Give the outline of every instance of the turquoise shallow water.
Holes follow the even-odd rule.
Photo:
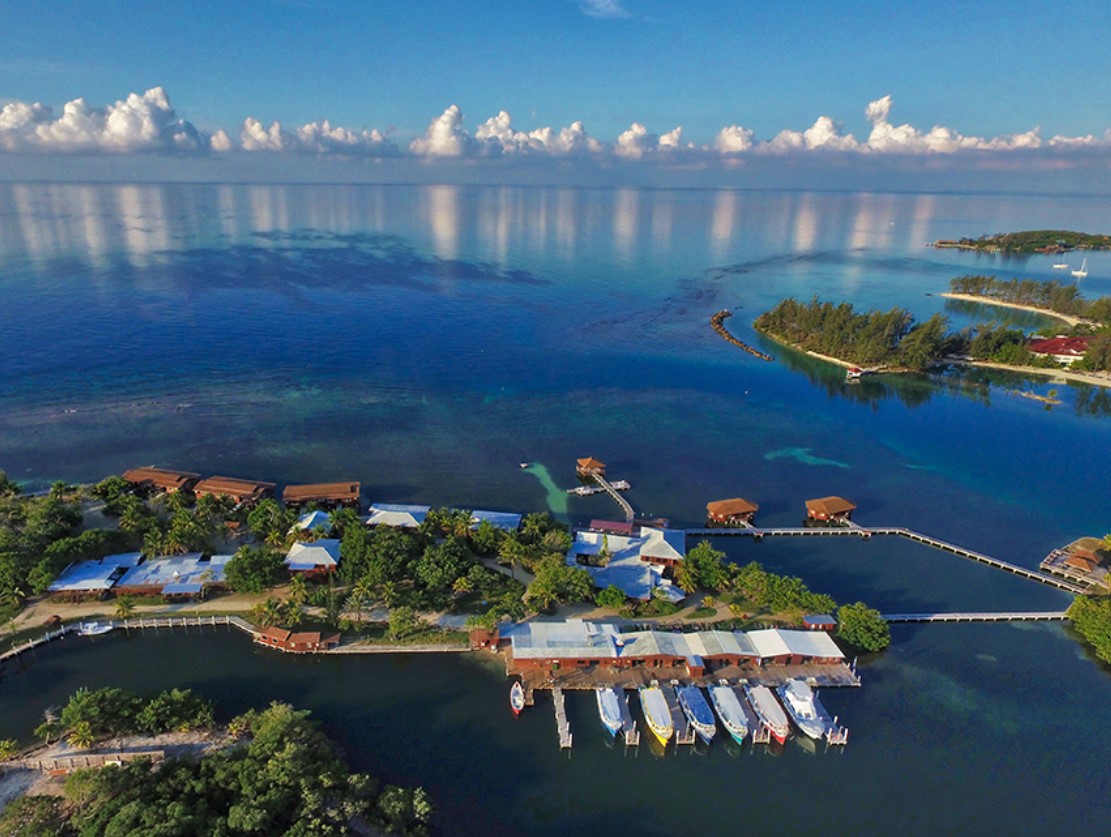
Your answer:
[[[574,458],[595,455],[633,485],[628,497],[641,512],[697,525],[708,499],[740,495],[760,503],[762,523],[795,526],[807,497],[841,493],[859,503],[862,523],[908,525],[1029,567],[1061,542],[1110,530],[1111,401],[1105,392],[1002,376],[982,385],[881,378],[847,387],[839,371],[763,341],[751,331],[751,319],[785,294],[847,299],[863,307],[904,305],[921,317],[944,309],[959,326],[980,317],[1025,315],[952,306],[936,296],[954,274],[978,272],[1053,278],[1049,258],[1014,260],[923,248],[931,239],[1023,228],[1104,229],[1111,201],[1031,197],[425,187],[23,186],[0,186],[0,290],[10,312],[0,333],[0,468],[33,487],[56,479],[89,480],[147,463],[286,481],[361,478],[367,498],[540,511],[563,499],[569,521],[613,515],[612,501],[553,493],[574,483]],[[44,651],[29,670],[0,681],[0,736],[26,734],[42,707],[82,682],[184,683],[231,696],[232,708],[286,694],[318,711],[360,762],[431,784],[446,804],[446,831],[609,831],[627,824],[646,832],[734,833],[740,824],[797,831],[986,830],[1052,832],[1054,823],[1094,824],[1108,812],[1103,793],[1093,793],[1111,739],[1097,719],[1111,698],[1111,680],[1057,627],[899,627],[891,652],[865,664],[865,689],[827,696],[854,733],[844,755],[730,758],[720,746],[707,756],[631,759],[601,746],[588,700],[571,702],[577,745],[570,762],[559,757],[549,711],[543,707],[515,726],[504,710],[504,680],[469,663],[404,660],[304,664],[261,656],[244,647],[215,656],[216,639],[120,639]],[[1061,594],[901,540],[723,544],[732,558],[801,574],[815,588],[890,610],[1057,608],[1068,602]],[[720,340],[708,327],[709,315],[731,307],[730,330],[777,357],[765,364]],[[1111,253],[1091,256],[1085,294],[1111,293]],[[1065,402],[1051,410],[1007,390],[1052,385]],[[132,661],[145,645],[161,661],[156,674],[136,671]],[[801,802],[783,800],[783,785],[806,788]]]

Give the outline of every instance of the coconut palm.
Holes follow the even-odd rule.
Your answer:
[[[76,722],[72,728],[67,732],[67,740],[71,746],[80,749],[86,749],[92,746],[96,742],[96,737],[92,729],[90,722],[86,720],[81,720]]]
[[[253,607],[250,612],[252,619],[257,624],[264,627],[275,625],[282,621],[285,614],[283,606],[279,599],[270,598],[263,602],[258,604]]]
[[[127,595],[117,597],[115,609],[115,618],[122,620],[126,620],[134,616],[136,609],[133,599]]]

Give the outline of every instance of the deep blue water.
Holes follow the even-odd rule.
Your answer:
[[[1104,391],[999,375],[990,386],[887,377],[847,387],[839,372],[761,341],[751,320],[784,295],[848,300],[861,307],[903,305],[920,317],[946,310],[956,327],[999,315],[1026,327],[1038,321],[1020,313],[956,308],[938,297],[952,276],[969,272],[1054,279],[1049,257],[1011,259],[928,249],[925,241],[1015,229],[1111,227],[1111,200],[1044,197],[437,187],[67,186],[0,186],[0,291],[6,308],[0,336],[0,468],[33,487],[56,479],[93,480],[140,463],[287,481],[361,479],[367,498],[533,510],[546,508],[544,490],[517,462],[544,462],[558,483],[572,483],[574,458],[594,454],[634,485],[629,497],[639,510],[695,525],[710,498],[741,495],[760,503],[762,523],[795,525],[807,497],[841,493],[859,503],[862,523],[907,525],[1028,566],[1074,537],[1111,531],[1111,400]],[[854,733],[845,754],[731,759],[719,747],[707,757],[629,760],[600,746],[587,699],[571,701],[577,748],[570,761],[560,759],[545,707],[513,726],[504,709],[504,680],[465,663],[338,661],[309,689],[304,666],[239,650],[201,674],[190,663],[211,641],[152,640],[161,661],[157,675],[131,672],[132,643],[43,652],[32,670],[0,682],[0,735],[24,735],[41,709],[83,681],[186,682],[242,705],[284,695],[316,710],[365,764],[432,786],[450,813],[447,831],[644,831],[730,834],[743,827],[801,831],[1053,831],[1064,821],[1089,830],[1108,814],[1105,793],[1096,793],[1111,735],[1099,720],[1111,704],[1111,679],[1058,627],[898,627],[891,651],[864,664],[865,688],[827,697]],[[729,543],[730,557],[800,574],[816,589],[890,610],[1058,608],[1065,595],[905,541]],[[735,311],[728,328],[778,357],[764,364],[716,337],[707,318],[723,306]],[[1082,291],[1111,294],[1111,254],[1094,254]],[[451,728],[420,738],[405,707],[430,699],[427,711]],[[608,500],[571,500],[572,520],[612,514]],[[1008,391],[1053,387],[1065,402],[1052,410]],[[465,698],[424,698],[429,678]]]

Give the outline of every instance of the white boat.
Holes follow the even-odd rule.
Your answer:
[[[654,684],[639,687],[639,697],[646,722],[653,734],[661,744],[667,744],[674,733],[674,727],[665,696],[659,687]]]
[[[710,699],[723,725],[733,739],[738,743],[742,743],[748,732],[748,714],[744,710],[736,691],[728,685],[722,684],[709,687]]]
[[[620,708],[620,698],[615,687],[597,687],[595,691],[599,715],[602,725],[611,735],[615,736],[621,731],[623,723]]]
[[[1052,266],[1052,270],[1067,270],[1069,267],[1068,262],[1054,262]]]
[[[515,716],[519,716],[525,705],[525,693],[520,681],[514,681],[510,690],[510,706]]]
[[[1076,278],[1083,278],[1087,277],[1088,273],[1087,268],[1087,261],[1086,256],[1082,262],[1080,269],[1071,271],[1071,275]]]
[[[784,743],[789,733],[789,724],[786,714],[770,689],[762,685],[750,686],[746,685],[744,689],[745,695],[760,722],[765,726],[773,737],[780,743]]]
[[[112,623],[101,623],[97,621],[79,623],[77,630],[77,634],[83,636],[93,636],[105,634],[113,630],[114,626]]]
[[[776,688],[784,707],[797,727],[808,737],[817,740],[821,740],[834,725],[832,719],[818,701],[817,695],[803,679],[795,678]]]
[[[611,483],[611,487],[617,490],[627,490],[631,488],[630,483],[626,480],[621,479]]]
[[[692,728],[705,743],[709,744],[715,736],[717,729],[713,713],[700,688],[692,686],[681,686],[677,688],[678,702]]]
[[[530,463],[526,462],[522,462],[520,463],[519,464],[521,469],[527,469],[530,465]]]

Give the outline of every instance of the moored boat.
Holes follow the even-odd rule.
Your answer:
[[[78,635],[85,636],[92,636],[101,635],[111,631],[115,626],[111,623],[103,623],[96,621],[80,623],[77,629]]]
[[[748,733],[748,713],[745,712],[737,693],[732,687],[726,684],[721,684],[709,687],[710,698],[717,713],[723,725],[732,738],[738,743],[742,743]]]
[[[656,739],[662,744],[667,744],[674,732],[674,727],[665,696],[658,686],[654,683],[651,685],[641,686],[638,693],[646,722]]]
[[[692,685],[676,687],[679,704],[692,728],[705,743],[709,744],[716,733],[717,729],[713,713],[700,688]]]
[[[1086,256],[1082,261],[1080,269],[1071,271],[1071,275],[1076,278],[1084,278],[1088,277],[1087,262]]]
[[[795,678],[778,687],[777,691],[786,710],[794,724],[807,736],[816,740],[822,739],[835,725],[832,719],[824,709],[818,699],[817,695],[803,679]]]
[[[770,689],[762,685],[750,686],[745,685],[744,689],[745,695],[760,722],[766,727],[776,741],[784,743],[789,733],[789,724],[786,714]]]
[[[597,687],[595,691],[599,715],[602,725],[610,735],[615,736],[622,730],[622,717],[620,707],[620,698],[615,687]]]
[[[520,681],[514,681],[510,690],[510,706],[515,716],[519,716],[525,705],[525,693]]]

